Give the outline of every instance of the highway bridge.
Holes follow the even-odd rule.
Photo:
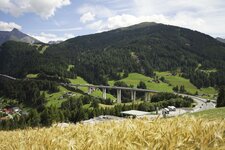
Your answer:
[[[122,90],[126,90],[131,91],[131,100],[135,101],[136,99],[136,94],[137,90],[139,92],[144,92],[145,94],[145,101],[150,101],[151,97],[150,98],[150,93],[158,93],[158,91],[147,89],[134,88],[128,87],[109,86],[99,85],[82,84],[66,84],[62,83],[63,85],[73,87],[77,89],[80,87],[87,87],[88,89],[87,93],[90,94],[96,89],[102,89],[102,94],[103,92],[102,96],[104,100],[105,99],[107,98],[106,95],[106,90],[109,89],[113,89],[117,90],[117,103],[121,103],[121,94]]]
[[[117,90],[117,103],[121,103],[121,94],[122,90],[126,90],[131,91],[131,100],[135,101],[136,99],[136,94],[137,90],[139,92],[145,92],[145,101],[150,101],[151,97],[150,93],[158,93],[158,91],[146,89],[135,88],[127,87],[110,86],[99,85],[83,84],[73,84],[61,83],[61,85],[73,87],[78,89],[80,87],[87,87],[88,89],[87,93],[90,94],[96,89],[102,89],[102,94],[103,92],[102,96],[104,100],[105,99],[107,98],[106,90],[109,89],[113,89]],[[13,80],[18,80],[15,78],[4,74],[0,74],[0,76]]]
[[[88,89],[87,93],[90,94],[96,89],[102,89],[102,95],[105,100],[106,98],[106,89],[116,89],[117,91],[117,102],[120,103],[121,103],[121,94],[122,90],[127,90],[131,91],[131,98],[134,102],[136,99],[136,91],[145,92],[145,101],[150,101],[151,97],[150,98],[150,93],[158,93],[159,91],[152,90],[148,89],[144,89],[136,88],[126,87],[108,86],[100,85],[82,84],[73,84],[61,83],[61,85],[73,87],[77,88],[82,87],[87,87]],[[197,109],[193,111],[201,111],[203,110],[215,108],[215,105],[216,101],[212,101],[206,105],[207,99],[201,98],[198,97],[185,94],[174,93],[183,96],[187,96],[193,98],[194,100],[198,105],[198,106],[194,107]],[[0,74],[0,76],[13,80],[20,80],[18,79],[8,75],[2,74]]]

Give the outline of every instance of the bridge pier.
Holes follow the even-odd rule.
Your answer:
[[[131,100],[134,101],[136,100],[136,91],[131,91]]]
[[[145,101],[150,101],[151,100],[151,96],[149,92],[145,92]]]
[[[133,102],[134,98],[133,91],[131,91],[131,99]]]
[[[106,96],[106,88],[103,88],[102,91],[103,96],[102,94],[103,98],[104,99],[108,98]]]
[[[117,89],[117,103],[121,103],[121,89]]]

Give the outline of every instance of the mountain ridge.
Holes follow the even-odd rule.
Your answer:
[[[13,30],[9,31],[0,31],[0,45],[1,45],[6,42],[9,41],[15,41],[27,43],[31,44],[38,43],[43,43],[38,40],[22,32],[15,28]]]
[[[225,84],[225,44],[218,41],[212,37],[203,33],[180,27],[155,23],[142,23],[128,27],[116,29],[99,33],[72,38],[58,44],[49,45],[44,54],[40,54],[34,47],[13,42],[4,44],[2,47],[2,63],[0,57],[0,72],[18,77],[19,76],[24,76],[28,73],[34,73],[43,72],[47,74],[63,76],[64,77],[80,76],[90,83],[97,84],[107,84],[108,80],[121,78],[119,73],[123,72],[130,73],[135,72],[150,76],[154,76],[154,71],[173,71],[180,70],[182,76],[189,79],[197,88]],[[24,65],[28,63],[21,57],[26,57],[28,62],[32,62],[34,58],[29,61],[29,57],[22,55],[24,53],[17,53],[16,47],[21,47],[19,51],[29,51],[29,55],[34,56],[36,60],[34,64]],[[212,69],[217,70],[214,72],[206,73],[200,70],[208,70]],[[68,66],[75,66],[68,71]],[[14,67],[13,71],[10,66]]]

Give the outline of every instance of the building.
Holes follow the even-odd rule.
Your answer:
[[[148,112],[135,110],[130,110],[128,111],[122,111],[121,114],[126,117],[127,116],[131,116],[135,118],[138,117],[149,115],[152,113]]]

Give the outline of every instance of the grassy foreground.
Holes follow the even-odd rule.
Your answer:
[[[153,120],[145,119],[129,119],[121,121],[110,121],[94,124],[84,124],[70,125],[67,127],[57,127],[57,126],[48,128],[32,129],[12,131],[0,131],[0,150],[13,149],[89,149],[160,149],[211,149],[225,149],[225,121],[210,121],[203,119],[184,116],[186,117],[181,117],[165,119],[157,119]]]
[[[212,120],[217,119],[225,119],[225,107],[221,107],[223,108],[218,108],[206,110],[190,114],[191,115],[195,115],[193,116],[205,118]]]

